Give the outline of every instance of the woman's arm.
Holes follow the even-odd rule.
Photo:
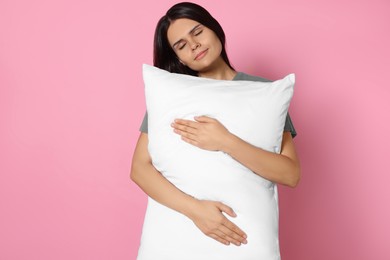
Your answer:
[[[271,181],[292,187],[294,187],[298,184],[300,177],[300,163],[292,139],[291,133],[287,132],[283,133],[283,138],[280,154],[269,152],[250,144],[229,132],[218,120],[205,116],[195,117],[196,122],[188,120],[178,119],[172,124],[175,132],[181,135],[182,139],[187,142],[200,148],[208,150],[217,150],[222,151],[228,154],[255,173]]]
[[[290,187],[294,187],[298,184],[300,177],[300,165],[294,145],[291,134],[290,132],[284,132],[280,154],[269,152],[254,146],[246,142],[232,134],[227,140],[222,149],[225,152],[257,174],[273,182],[279,183]]]
[[[246,243],[246,234],[239,228],[222,214],[222,211],[235,218],[235,212],[229,207],[219,202],[203,200],[198,200],[181,191],[158,172],[153,165],[147,148],[148,142],[148,134],[141,133],[136,146],[133,157],[130,177],[145,193],[158,202],[172,209],[181,213],[190,218],[201,231],[210,237],[224,244],[228,244],[232,243],[239,246],[242,243]]]

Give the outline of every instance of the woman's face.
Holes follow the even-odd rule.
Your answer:
[[[222,45],[218,37],[213,31],[196,21],[184,18],[178,19],[172,22],[168,29],[167,35],[170,46],[171,46],[181,62],[193,70],[200,72],[210,70],[215,65],[222,60],[221,53],[222,49]]]

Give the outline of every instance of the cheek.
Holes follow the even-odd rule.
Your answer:
[[[214,50],[216,54],[220,53],[222,50],[222,45],[219,39],[215,34],[210,34],[212,35],[209,35],[207,42]]]
[[[220,52],[222,51],[222,45],[219,39],[217,37],[215,40],[215,45],[217,50]]]
[[[186,65],[192,61],[192,57],[188,50],[183,50],[179,52],[176,52],[176,55],[179,60]]]

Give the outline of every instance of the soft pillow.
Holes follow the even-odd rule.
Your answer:
[[[295,82],[295,75],[291,74],[280,80],[272,82],[236,81],[216,80],[172,73],[144,64],[143,72],[148,120],[149,153],[156,169],[173,184],[184,192],[199,199],[221,201],[234,209],[238,216],[230,219],[248,234],[248,244],[240,247],[227,247],[206,236],[186,217],[160,204],[149,198],[138,259],[263,259],[275,259],[279,258],[278,233],[278,207],[276,185],[256,174],[223,152],[202,150],[181,140],[179,135],[175,134],[170,125],[176,117],[193,120],[194,116],[205,115],[218,119],[229,131],[247,142],[270,152],[280,153],[284,125]]]

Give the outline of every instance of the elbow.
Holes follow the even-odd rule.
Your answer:
[[[291,174],[290,178],[289,179],[288,183],[286,183],[287,186],[291,188],[293,188],[297,187],[300,181],[301,177],[301,171],[299,166],[297,166]]]
[[[132,165],[130,172],[130,181],[131,179],[134,183],[136,179],[135,175],[136,176],[133,166]]]
[[[149,174],[147,174],[150,169],[151,163],[147,161],[136,159],[135,158],[132,162],[130,172],[130,180],[132,181],[139,186],[143,184],[145,182],[145,178],[149,178],[146,176]]]
[[[299,183],[300,179],[300,177],[299,177],[292,179],[287,185],[288,187],[293,188],[297,187]]]
[[[138,183],[139,175],[139,163],[138,163],[133,160],[130,171],[130,178],[133,182]]]

